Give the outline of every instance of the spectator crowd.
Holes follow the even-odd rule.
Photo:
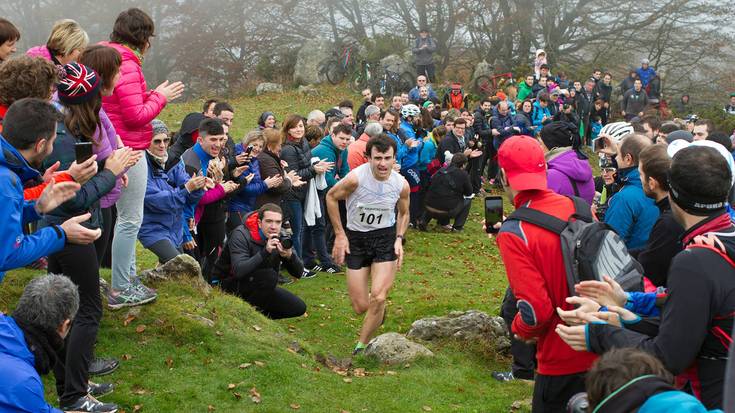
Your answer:
[[[334,253],[347,212],[344,200],[327,208],[333,187],[371,159],[370,147],[393,148],[394,170],[409,187],[408,225],[419,231],[463,232],[474,199],[503,190],[516,211],[503,221],[484,223],[499,248],[510,281],[501,310],[512,337],[512,369],[491,374],[499,381],[534,380],[533,412],[557,412],[587,404],[590,411],[735,411],[735,371],[730,363],[735,299],[734,172],[732,136],[690,113],[688,94],[673,109],[687,119],[672,118],[662,101],[659,76],[646,59],[614,88],[612,73],[595,69],[587,79],[573,80],[553,71],[543,50],[537,50],[525,77],[474,103],[458,82],[439,91],[432,56],[437,46],[427,29],[421,29],[413,47],[417,68],[416,87],[388,97],[366,89],[358,106],[349,100],[304,114],[277,115],[278,107],[263,113],[244,138],[230,134],[238,111],[225,99],[209,99],[174,131],[158,118],[162,110],[185,91],[182,82],[166,82],[149,89],[141,69],[156,29],[150,15],[134,7],[119,14],[107,40],[93,44],[79,23],[66,19],[55,23],[46,43],[14,57],[21,34],[11,22],[0,18],[0,190],[3,194],[0,257],[0,283],[8,270],[29,266],[49,272],[29,282],[13,313],[0,318],[0,411],[59,412],[45,400],[41,375],[53,372],[61,411],[117,412],[118,406],[96,399],[114,390],[111,384],[90,382],[90,377],[114,372],[120,361],[94,355],[104,306],[111,310],[154,303],[158,293],[138,278],[135,251],[138,241],[164,264],[187,254],[198,261],[207,282],[239,297],[272,319],[300,316],[306,312],[306,302],[282,286],[298,279],[345,272]],[[111,283],[99,278],[102,265],[111,268]],[[723,111],[735,114],[735,93]]]

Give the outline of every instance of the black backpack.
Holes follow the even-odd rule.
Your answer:
[[[508,217],[509,220],[516,220],[530,223],[558,234],[560,238],[570,296],[575,294],[574,285],[582,281],[591,280],[603,281],[603,275],[608,275],[621,285],[625,291],[643,291],[643,267],[628,252],[624,242],[608,224],[594,221],[588,204],[580,198],[570,197],[574,203],[575,211],[567,222],[548,214],[526,207],[519,208]]]

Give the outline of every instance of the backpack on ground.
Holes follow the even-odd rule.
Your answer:
[[[570,217],[569,221],[564,221],[553,216],[528,207],[520,207],[507,218],[530,223],[558,234],[560,238],[569,294],[575,295],[574,285],[582,281],[591,280],[603,281],[603,276],[608,275],[621,285],[625,291],[643,291],[643,267],[629,253],[623,241],[610,226],[602,222],[594,221],[588,204],[580,198],[570,197],[574,203],[575,212]]]

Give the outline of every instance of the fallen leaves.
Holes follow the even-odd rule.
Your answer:
[[[300,409],[301,406],[300,405],[295,403],[292,403],[289,405],[291,409],[297,410]]]
[[[143,405],[141,404],[135,404],[133,408],[133,413],[139,412],[142,409]]]
[[[143,333],[146,329],[146,325],[145,324],[141,324],[136,327],[135,331],[139,334]]]
[[[253,362],[257,367],[263,367],[267,364],[261,361],[257,361],[257,360]]]
[[[422,405],[422,410],[428,412],[432,411],[432,408],[430,406],[426,405],[424,405],[423,407]]]
[[[229,383],[227,387],[228,390],[232,390],[236,388],[237,386],[237,385],[233,383]]]
[[[349,383],[347,384],[352,383],[352,379],[348,377],[344,377],[346,378],[343,378],[343,382],[347,383]]]
[[[165,363],[169,369],[173,368],[173,364],[174,364],[172,357],[167,357],[165,361]]]
[[[261,327],[257,325],[253,325],[252,327],[256,332],[260,332],[262,331],[262,327]]]
[[[251,364],[253,363],[243,363],[239,365],[239,369],[245,369],[253,365]]]
[[[262,400],[261,395],[257,390],[256,387],[252,387],[249,391],[250,397],[253,402],[257,404],[261,403]]]
[[[137,318],[136,315],[132,314],[128,314],[124,321],[123,322],[123,326],[127,327],[129,324]]]

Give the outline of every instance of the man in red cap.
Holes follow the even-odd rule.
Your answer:
[[[497,237],[497,242],[504,264],[512,293],[516,300],[517,313],[512,322],[511,329],[518,340],[537,343],[537,367],[532,407],[533,413],[565,411],[567,402],[574,394],[584,391],[584,374],[590,367],[596,356],[587,352],[576,352],[555,333],[555,328],[561,321],[556,312],[557,307],[570,311],[574,307],[565,301],[569,295],[560,240],[558,235],[535,225],[517,220],[506,220],[500,228]],[[536,140],[527,136],[515,136],[506,140],[499,149],[498,156],[501,182],[509,199],[516,208],[525,206],[567,221],[574,212],[574,206],[571,199],[557,194],[548,189],[544,152]]]

